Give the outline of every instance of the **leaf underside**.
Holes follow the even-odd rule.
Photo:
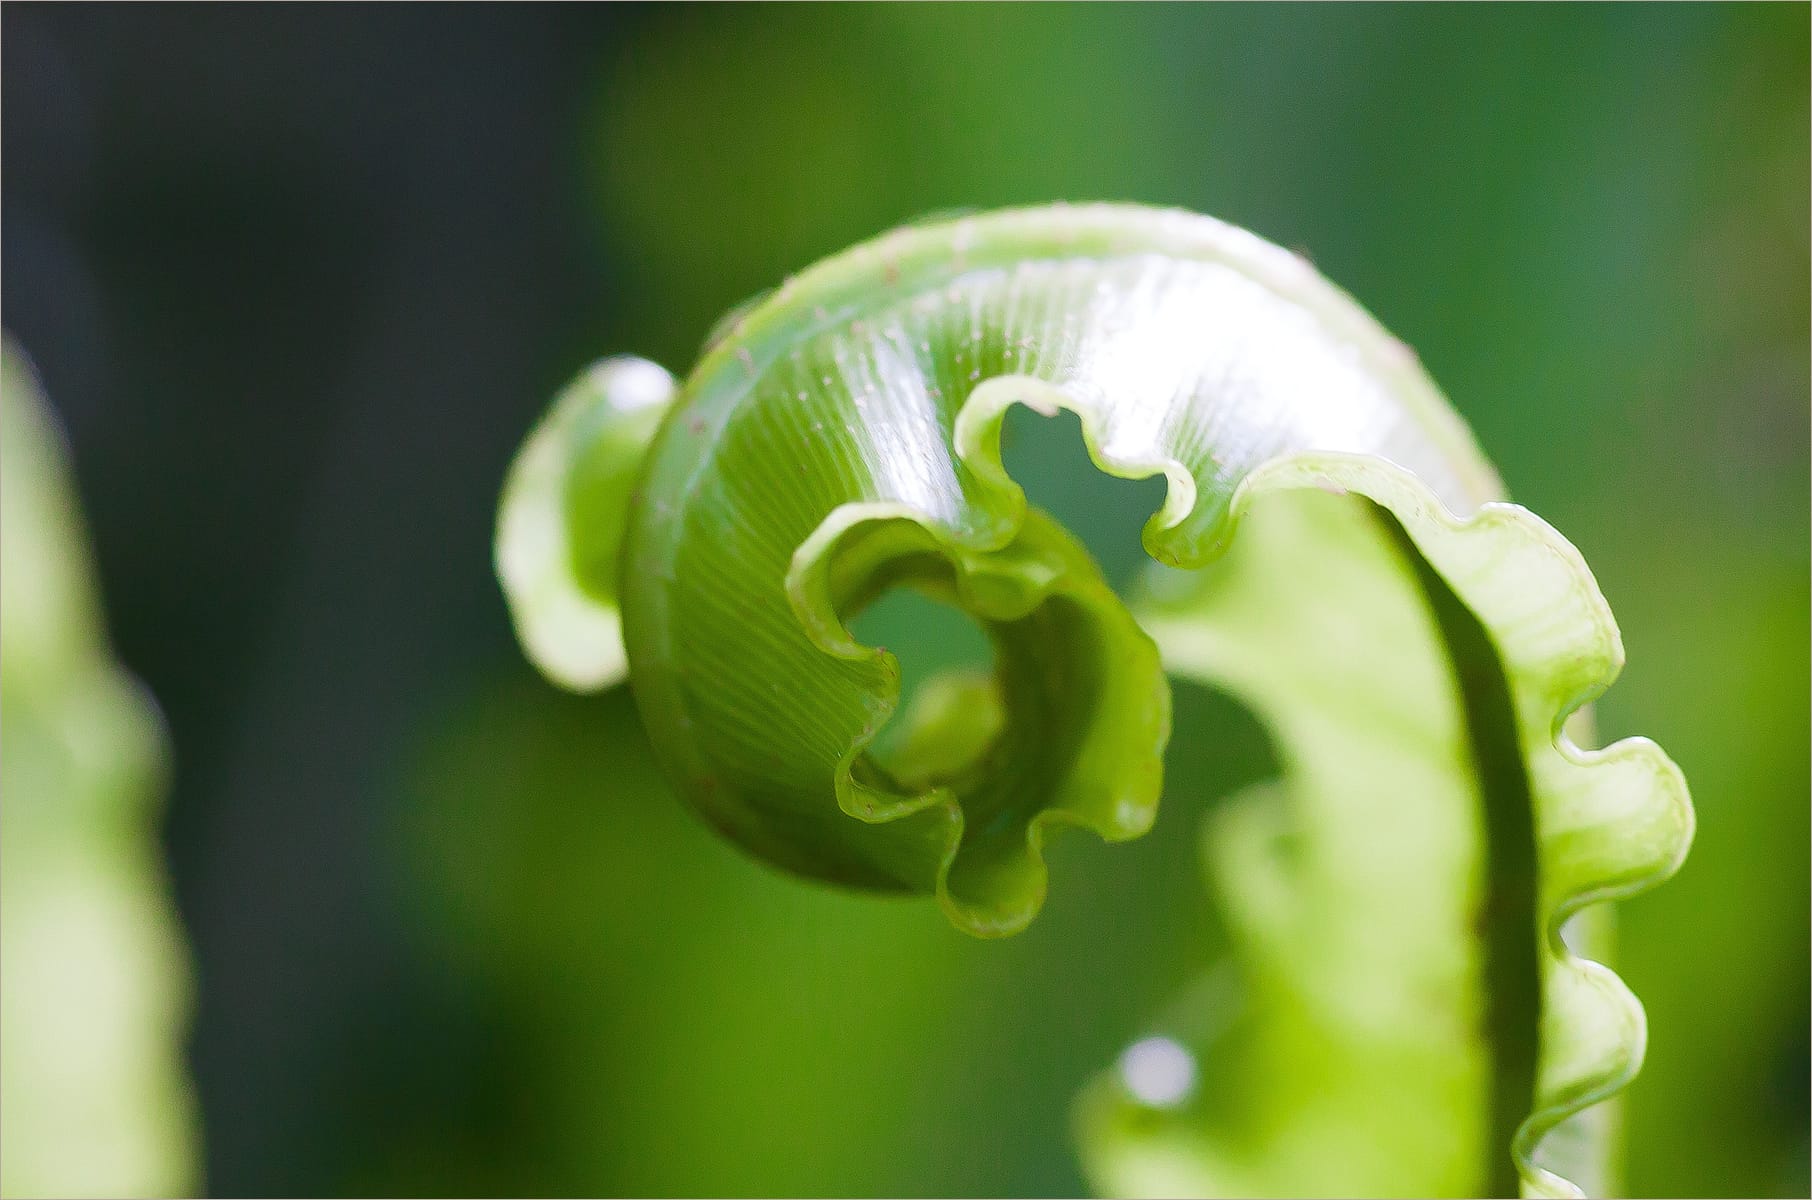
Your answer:
[[[1648,886],[1675,869],[1691,835],[1691,811],[1677,770],[1648,741],[1581,751],[1560,726],[1612,682],[1622,660],[1616,628],[1584,562],[1557,532],[1513,504],[1412,354],[1297,257],[1207,217],[1118,206],[1050,206],[906,228],[819,265],[727,321],[678,395],[624,405],[605,386],[566,398],[523,451],[500,514],[499,564],[525,644],[551,676],[573,687],[605,686],[626,661],[611,637],[619,617],[631,684],[663,767],[710,823],[758,855],[817,879],[935,895],[957,927],[988,937],[1023,929],[1045,896],[1044,840],[1055,826],[1080,825],[1111,841],[1137,836],[1154,820],[1169,722],[1168,670],[1232,691],[1271,729],[1285,778],[1218,809],[1205,834],[1209,883],[1236,933],[1237,959],[1160,1040],[1190,1071],[1158,1089],[1126,1063],[1090,1087],[1079,1110],[1085,1162],[1107,1192],[1167,1194],[1567,1193],[1559,1173],[1597,1183],[1603,1138],[1548,1130],[1627,1081],[1642,1057],[1642,1012],[1613,974],[1569,951],[1560,929],[1582,905]],[[1082,546],[1026,501],[999,460],[1001,423],[1012,405],[1077,412],[1093,462],[1112,475],[1169,481],[1143,539],[1155,562],[1130,606],[1115,596]],[[994,642],[993,680],[952,679],[900,717],[886,757],[870,750],[899,703],[899,663],[849,634],[853,614],[889,587],[913,587],[967,610]]]

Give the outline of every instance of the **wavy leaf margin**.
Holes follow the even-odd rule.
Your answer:
[[[1113,734],[1139,782],[1092,812],[1052,804],[1027,819],[1018,900],[997,912],[956,900],[949,883],[965,841],[963,810],[943,788],[891,796],[858,778],[865,749],[897,704],[898,666],[884,650],[857,645],[844,624],[851,589],[834,580],[881,539],[943,561],[943,586],[963,605],[1009,622],[1037,608],[1063,577],[1104,629],[1114,624],[1112,597],[1035,514],[999,461],[1000,424],[1011,405],[1078,413],[1090,455],[1103,471],[1134,479],[1162,472],[1171,486],[1144,539],[1158,560],[1191,567],[1211,563],[1253,498],[1266,490],[1311,487],[1362,494],[1396,514],[1422,554],[1490,631],[1518,688],[1519,736],[1541,803],[1543,933],[1548,954],[1539,1104],[1517,1134],[1514,1153],[1529,1191],[1571,1195],[1565,1182],[1535,1164],[1539,1142],[1561,1120],[1621,1086],[1641,1062],[1641,1008],[1609,971],[1570,953],[1559,931],[1579,907],[1647,887],[1675,870],[1691,838],[1691,810],[1677,769],[1643,738],[1588,752],[1571,744],[1560,725],[1613,680],[1623,657],[1615,626],[1582,559],[1557,533],[1517,506],[1487,502],[1501,487],[1410,353],[1297,257],[1207,217],[1118,206],[1051,206],[900,230],[827,261],[728,319],[652,440],[623,540],[623,613],[639,702],[670,770],[714,825],[759,853],[800,872],[864,885],[934,890],[959,926],[984,935],[1011,932],[1029,922],[1043,896],[1042,842],[1050,825],[1084,824],[1112,841],[1148,827],[1158,791],[1154,753],[1168,727],[1168,707]],[[978,325],[968,382],[927,408],[946,452],[969,473],[927,505],[862,487],[857,460],[801,460],[798,470],[843,472],[858,496],[814,514],[799,488],[740,493],[716,463],[744,411],[813,337],[872,347],[901,329],[902,297],[930,298],[928,312],[960,310],[966,283],[1035,261],[1108,261],[1142,255],[1225,267],[1234,299],[1277,299],[1283,346],[1302,331],[1334,348],[1319,369],[1351,398],[1376,387],[1402,415],[1364,420],[1300,385],[1223,455],[1199,427],[1129,438],[1112,372],[1056,380],[1004,369],[998,345],[986,371]],[[674,556],[698,530],[689,515],[702,503],[720,516],[723,535],[753,545],[791,538],[781,581],[794,631],[827,659],[858,670],[871,693],[855,729],[845,711],[794,733],[840,745],[833,767],[837,811],[890,835],[851,857],[856,842],[787,807],[788,774],[745,758],[731,787],[695,753],[699,732],[680,697],[687,684],[661,666],[679,653],[664,606],[687,586]],[[525,643],[552,676],[571,686],[600,687],[622,671],[609,652],[616,597],[572,567],[574,515],[561,502],[560,428],[536,435],[515,474],[500,529],[499,563]],[[1121,326],[1120,383],[1154,384],[1139,355],[1190,370],[1173,352],[1191,329],[1161,319]],[[866,392],[838,408],[839,379],[826,372],[823,392],[796,370],[800,411],[848,417],[844,431],[856,441]],[[1488,537],[1509,559],[1541,566],[1542,589],[1494,587],[1490,557],[1476,552]],[[717,583],[717,621],[773,618]],[[1576,623],[1558,643],[1518,634],[1543,613]],[[557,631],[561,607],[591,639],[572,662]],[[539,529],[540,556],[510,554],[525,528]],[[790,526],[755,514],[767,502],[797,509]],[[1127,293],[1189,284],[1132,275]],[[1050,325],[1057,360],[1081,344]],[[777,430],[757,428],[750,442],[780,450]],[[1357,450],[1413,459],[1415,474]],[[1099,636],[1138,648],[1137,628]],[[626,441],[612,454],[634,461],[643,447]],[[1051,348],[1022,337],[1025,360]],[[536,520],[503,528],[512,510]],[[982,579],[1005,588],[984,600]],[[772,624],[750,635],[784,639]]]

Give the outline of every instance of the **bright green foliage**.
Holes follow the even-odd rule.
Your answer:
[[[1514,505],[1411,353],[1297,257],[1209,218],[1121,206],[1049,207],[908,227],[817,266],[733,318],[682,388],[642,461],[609,387],[571,392],[524,450],[500,513],[499,563],[526,646],[557,681],[599,687],[621,671],[605,630],[619,601],[630,680],[665,771],[712,824],[762,857],[819,879],[936,895],[957,927],[985,936],[1023,929],[1045,897],[1044,840],[1054,825],[1081,825],[1112,841],[1139,835],[1154,819],[1170,713],[1164,668],[1227,688],[1272,729],[1287,777],[1219,812],[1208,834],[1209,877],[1237,935],[1238,960],[1169,1035],[1143,1041],[1082,1106],[1084,1157],[1107,1192],[1228,1194],[1566,1192],[1548,1166],[1597,1183],[1604,1140],[1578,1123],[1541,1145],[1550,1128],[1624,1084],[1642,1057],[1641,1010],[1612,974],[1571,954],[1559,931],[1578,906],[1662,879],[1686,851],[1692,816],[1677,770],[1645,740],[1585,753],[1560,735],[1562,721],[1610,684],[1622,659],[1615,627],[1582,560],[1556,532]],[[1167,498],[1144,531],[1153,576],[1130,611],[1110,592],[1083,548],[1027,502],[1000,464],[1001,423],[1012,404],[1078,414],[1092,459],[1111,475],[1166,478]],[[856,612],[889,587],[913,587],[968,610],[995,644],[993,682],[965,678],[922,690],[902,730],[875,741],[899,704],[899,663],[847,632]],[[602,556],[621,538],[620,575]]]
[[[60,444],[21,355],[8,343],[0,370],[0,486],[0,644],[0,699],[5,721],[0,880],[0,1191],[7,1195],[182,1195],[196,1185],[192,1103],[179,1059],[187,999],[186,964],[150,820],[162,777],[163,736],[154,707],[107,649],[83,530]]]

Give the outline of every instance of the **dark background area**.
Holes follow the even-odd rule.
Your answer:
[[[213,1192],[1070,1192],[1081,1186],[1065,1143],[1068,1097],[1208,955],[1214,934],[1193,879],[1193,819],[1202,802],[1264,769],[1250,722],[1217,697],[1185,693],[1171,771],[1185,793],[1147,844],[1061,846],[1050,915],[1008,946],[962,944],[929,909],[818,892],[743,861],[684,814],[656,782],[627,697],[563,698],[520,661],[490,568],[491,519],[505,464],[551,394],[592,357],[633,350],[683,371],[719,311],[824,253],[928,210],[1064,198],[1184,204],[1302,248],[1419,351],[1524,501],[1580,545],[1622,621],[1631,666],[1599,710],[1606,735],[1654,735],[1694,782],[1700,841],[1681,879],[1624,907],[1623,971],[1651,1012],[1650,1065],[1631,1095],[1629,1185],[1639,1194],[1804,1195],[1807,1181],[1808,10],[1805,6],[1117,7],[55,7],[11,2],[3,11],[4,315],[69,433],[116,647],[162,705],[176,746],[166,844],[199,978],[191,1051]],[[1150,495],[1097,482],[1034,494],[1099,542],[1137,529]],[[1029,438],[1026,474],[1055,481],[1082,459],[1072,438]]]

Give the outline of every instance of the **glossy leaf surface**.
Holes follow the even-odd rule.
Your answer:
[[[1278,739],[1287,779],[1216,814],[1208,838],[1211,882],[1240,937],[1232,994],[1161,1048],[1199,1082],[1152,1091],[1126,1070],[1090,1090],[1083,1139],[1092,1170],[1110,1192],[1467,1194],[1567,1186],[1534,1164],[1552,1125],[1626,1081],[1641,1057],[1641,1011],[1609,972],[1570,956],[1558,929],[1579,905],[1651,883],[1678,864],[1692,827],[1683,784],[1660,751],[1638,739],[1589,755],[1559,736],[1560,724],[1615,676],[1622,648],[1588,570],[1558,533],[1498,497],[1497,479],[1411,353],[1297,257],[1206,217],[1117,206],[1052,206],[908,227],[817,266],[733,318],[713,341],[640,460],[635,439],[585,435],[609,399],[567,400],[523,451],[500,522],[499,562],[543,562],[534,591],[504,570],[519,628],[539,663],[569,686],[609,682],[608,638],[569,653],[568,617],[618,598],[632,685],[663,767],[712,824],[762,857],[818,879],[936,895],[958,927],[987,936],[1023,929],[1045,896],[1044,840],[1053,826],[1080,825],[1111,841],[1139,835],[1154,819],[1170,711],[1165,668],[1216,684],[1246,701]],[[1144,530],[1155,576],[1131,611],[1112,594],[1082,546],[1027,503],[999,460],[1002,422],[1011,405],[1077,412],[1092,460],[1112,475],[1166,478],[1166,501]],[[854,614],[892,587],[912,587],[966,609],[994,642],[995,677],[924,690],[887,755],[870,750],[899,705],[899,663],[848,633]],[[624,525],[620,486],[588,490],[545,463],[605,462],[611,481],[639,473]],[[542,514],[532,554],[516,544],[526,494]],[[622,537],[612,588],[595,552]]]

